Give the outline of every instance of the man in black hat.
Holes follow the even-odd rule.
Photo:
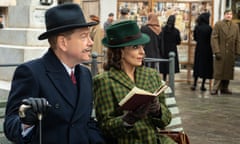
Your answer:
[[[94,22],[86,23],[82,10],[77,4],[64,4],[49,9],[45,14],[46,31],[37,38],[40,40],[48,39],[50,47],[45,55],[41,58],[24,63],[17,67],[14,75],[6,109],[6,116],[4,124],[4,132],[8,139],[18,144],[28,143],[35,144],[40,142],[44,144],[87,144],[104,143],[95,122],[90,118],[92,109],[92,79],[90,71],[79,63],[90,60],[90,54],[93,43],[89,34],[89,27],[97,24]]]

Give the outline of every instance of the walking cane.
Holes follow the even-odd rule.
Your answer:
[[[39,144],[42,144],[42,114],[40,113],[38,114],[39,126]]]
[[[38,113],[39,127],[39,144],[42,144],[42,113]],[[31,108],[31,106],[23,104],[23,105],[20,106],[19,111],[19,115],[22,119],[23,118],[27,115],[25,115],[25,110],[29,108]]]

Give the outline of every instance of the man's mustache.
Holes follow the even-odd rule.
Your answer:
[[[82,49],[82,53],[84,53],[91,52],[92,48],[87,48],[83,50]]]

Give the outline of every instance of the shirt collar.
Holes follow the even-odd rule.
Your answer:
[[[67,71],[69,75],[71,75],[71,71],[74,71],[75,69],[76,68],[71,68],[67,66],[67,65],[62,62],[63,65]]]

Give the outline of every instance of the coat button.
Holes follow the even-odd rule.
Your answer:
[[[55,104],[55,108],[57,109],[61,107],[60,106],[59,104]]]

